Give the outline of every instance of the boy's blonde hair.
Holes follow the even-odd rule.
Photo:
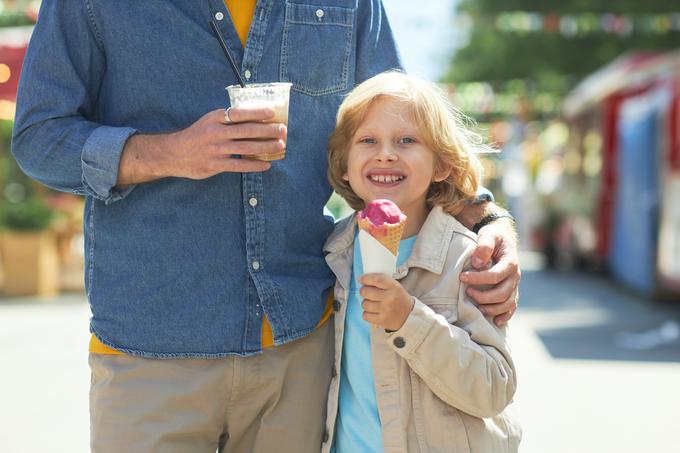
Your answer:
[[[343,176],[347,171],[347,156],[356,132],[364,120],[371,105],[379,98],[391,98],[408,104],[426,146],[436,153],[435,175],[450,169],[449,177],[440,182],[432,182],[427,195],[428,206],[441,205],[450,215],[457,215],[468,201],[474,199],[482,176],[481,165],[476,152],[489,149],[482,142],[480,136],[465,126],[467,118],[451,104],[446,93],[433,83],[396,71],[388,71],[377,75],[365,81],[353,89],[339,107],[335,130],[330,136],[328,148],[329,169],[328,174],[331,185],[348,203],[355,210],[364,209],[364,201],[357,196]]]

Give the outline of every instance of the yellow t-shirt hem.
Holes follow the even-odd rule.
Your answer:
[[[89,353],[99,354],[122,355],[123,353],[102,343],[93,333],[90,338],[89,349]],[[270,325],[265,316],[263,317],[262,336],[261,343],[263,349],[274,346],[273,334]],[[328,297],[326,307],[319,322],[316,327],[317,329],[326,323],[333,312],[333,293],[331,292]]]

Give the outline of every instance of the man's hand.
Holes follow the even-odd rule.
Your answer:
[[[373,324],[381,327],[385,329],[395,331],[401,328],[411,312],[414,305],[414,300],[406,291],[401,284],[389,276],[382,274],[365,274],[358,279],[363,286],[359,292],[364,299],[362,306],[364,310],[363,319]]]
[[[185,129],[174,133],[154,135],[136,135],[131,137],[126,144],[120,161],[117,185],[135,184],[172,176],[196,179],[204,179],[223,172],[260,172],[268,170],[272,165],[268,162],[237,158],[233,155],[255,156],[267,153],[275,153],[283,150],[286,131],[285,125],[278,123],[263,123],[274,116],[274,111],[270,108],[246,109],[229,108],[229,123],[225,116],[225,110],[220,109],[209,112]]]
[[[513,315],[517,307],[518,301],[518,287],[521,276],[521,272],[519,266],[516,235],[513,223],[510,219],[498,219],[482,228],[478,235],[478,244],[471,257],[472,265],[477,271],[463,272],[459,280],[468,284],[467,294],[478,304],[481,311],[486,315],[494,316],[494,323],[500,326],[506,324]]]

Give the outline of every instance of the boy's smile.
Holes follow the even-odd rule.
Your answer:
[[[403,173],[390,170],[381,170],[377,169],[369,172],[368,176],[367,176],[371,183],[384,187],[392,187],[397,185],[407,177]]]
[[[342,177],[347,181],[358,196],[367,203],[380,198],[385,198],[395,202],[408,217],[405,236],[417,234],[429,211],[425,202],[431,182],[443,179],[435,176],[436,155],[424,142],[410,107],[406,102],[383,96],[374,101],[361,124],[353,137],[347,159],[347,173]]]

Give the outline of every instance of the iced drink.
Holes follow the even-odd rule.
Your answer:
[[[289,100],[291,83],[263,83],[247,85],[245,88],[238,85],[234,85],[227,87],[230,100],[231,106],[237,108],[259,108],[268,107],[273,109],[275,113],[274,117],[266,122],[288,124],[288,118]],[[273,153],[268,153],[255,156],[241,156],[244,158],[268,161],[284,159],[285,155],[285,137],[284,139],[284,148],[281,152]]]

